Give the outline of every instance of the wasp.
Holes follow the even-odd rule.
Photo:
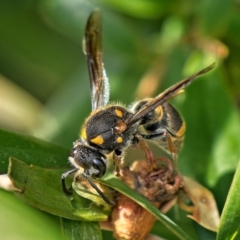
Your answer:
[[[148,149],[145,143],[146,140],[151,140],[157,143],[161,147],[174,155],[179,151],[185,132],[185,124],[177,110],[171,105],[167,101],[177,95],[193,81],[197,77],[209,71],[214,68],[215,63],[170,87],[154,98],[145,99],[134,103],[128,108],[121,105],[113,105],[109,103],[109,82],[103,65],[102,56],[102,19],[100,10],[96,10],[91,13],[88,19],[85,30],[85,34],[83,44],[83,50],[86,56],[90,80],[91,98],[92,111],[89,117],[85,121],[80,133],[80,137],[74,144],[73,148],[70,153],[69,160],[74,169],[62,174],[62,185],[63,189],[66,194],[70,193],[65,184],[65,180],[68,175],[77,172],[75,176],[81,175],[87,179],[89,183],[97,192],[107,204],[111,205],[113,204],[94,183],[93,179],[102,177],[106,172],[108,160],[107,154],[112,153],[115,164],[117,169],[123,157],[125,149],[131,146],[139,146],[148,153]]]

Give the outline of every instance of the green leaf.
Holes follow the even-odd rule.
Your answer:
[[[38,96],[42,100],[49,96],[58,84],[58,83],[63,81],[75,71],[75,69],[79,67],[79,52],[81,52],[81,43],[77,44],[60,35],[50,27],[45,24],[39,13],[38,3],[42,1],[37,1],[1,1],[0,6],[0,22],[4,22],[8,24],[1,24],[0,29],[0,33],[1,37],[0,42],[0,46],[1,56],[0,61],[2,73],[7,74],[8,79],[14,79],[21,86],[25,86],[29,91],[31,93]]]
[[[164,14],[171,4],[170,2],[166,1],[145,0],[140,0],[124,1],[110,0],[112,1],[106,0],[102,1],[110,5],[115,8],[119,11],[123,12],[125,14],[143,19],[151,19],[158,18]]]
[[[100,227],[98,222],[91,222],[81,221],[77,221],[61,218],[61,227],[63,235],[64,235],[67,240],[90,240],[88,239],[95,240],[102,240],[102,236]]]
[[[201,17],[200,21],[201,27],[205,32],[210,33],[216,36],[221,36],[225,34],[229,23],[231,19],[233,14],[232,13],[234,6],[234,1],[228,0],[229,1],[224,0],[216,1],[203,0],[205,1],[201,1],[201,3],[199,7],[200,17]]]
[[[222,213],[219,230],[217,237],[217,240],[229,240],[240,239],[240,224],[239,226],[240,220],[240,193],[239,189],[240,183],[240,162],[238,165],[237,171],[236,171],[227,199]]]
[[[239,134],[237,134],[239,127],[239,119],[225,91],[224,85],[222,82],[222,75],[218,68],[217,69],[206,75],[197,81],[188,88],[185,93],[186,99],[183,104],[182,112],[186,122],[186,135],[183,148],[179,156],[179,164],[183,174],[195,178],[207,181],[211,185],[215,184],[222,176],[226,171],[235,170],[238,161],[237,157],[240,153],[240,139]]]
[[[10,161],[9,171],[8,173],[11,180],[15,187],[21,190],[18,193],[16,190],[15,194],[24,201],[33,206],[49,213],[69,219],[78,220],[97,221],[101,221],[106,220],[108,216],[101,206],[99,207],[87,200],[78,196],[78,195],[70,197],[63,193],[61,186],[61,175],[62,171],[44,169],[33,165],[28,166],[28,165],[18,160],[11,158]]]
[[[227,34],[230,40],[235,43],[235,44],[239,46],[240,32],[240,17],[238,13],[239,12],[235,13],[234,13],[231,21],[227,30],[228,30]],[[235,46],[234,46],[235,48],[237,47]]]
[[[125,195],[131,199],[135,201],[141,206],[150,212],[162,223],[180,239],[192,239],[192,238],[170,219],[165,215],[161,213],[159,209],[158,209],[154,206],[144,197],[129,187],[118,178],[112,174],[105,174],[104,178],[97,180],[100,182],[116,190]]]
[[[34,239],[35,240],[56,240],[62,238],[59,229],[59,217],[55,217],[33,208],[21,201],[17,198],[10,192],[0,190],[0,197],[1,201],[0,208],[0,230],[2,238],[7,239],[30,240]]]
[[[239,126],[240,121],[239,116],[236,112],[231,112],[233,113],[228,114],[228,119],[226,120],[226,124],[222,127],[217,136],[213,146],[211,160],[209,163],[209,166],[207,170],[207,177],[210,185],[214,185],[220,176],[222,176],[227,173],[235,170],[238,159],[240,155],[240,134],[235,134],[238,132],[240,133],[240,124]]]
[[[10,156],[21,160],[28,164],[36,165],[41,167],[54,168],[66,168],[69,166],[67,161],[69,153],[69,150],[43,141],[30,136],[23,135],[21,134],[13,133],[0,129],[0,174],[8,172],[7,171]]]

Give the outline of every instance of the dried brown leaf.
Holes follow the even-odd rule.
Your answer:
[[[187,177],[183,177],[183,189],[192,202],[193,206],[189,206],[184,203],[179,198],[179,205],[185,210],[189,212],[193,215],[188,215],[188,217],[194,220],[207,229],[211,230],[212,231],[217,231],[220,219],[219,213],[217,207],[213,194],[207,189],[192,179],[191,179]]]

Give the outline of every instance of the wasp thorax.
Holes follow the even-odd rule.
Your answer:
[[[132,114],[126,109],[122,107],[118,106],[112,106],[97,112],[92,115],[86,122],[82,132],[82,136],[87,143],[91,146],[97,147],[106,151],[111,151],[117,148],[121,148],[121,146],[127,141],[129,137],[127,133],[127,128],[126,121]]]

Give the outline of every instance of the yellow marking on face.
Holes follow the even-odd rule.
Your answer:
[[[90,140],[92,143],[99,145],[103,144],[104,140],[101,135],[98,135],[98,136]]]
[[[117,116],[121,118],[122,116],[123,118],[123,111],[119,109],[115,109],[115,113]]]
[[[184,122],[183,121],[182,125],[178,131],[177,130],[176,136],[180,137],[184,135],[186,128],[186,126]]]
[[[84,139],[86,140],[86,128],[84,127],[81,131],[81,132],[80,136]]]
[[[117,137],[116,141],[118,142],[116,143],[120,143],[119,144],[123,142],[123,141],[122,137]]]

